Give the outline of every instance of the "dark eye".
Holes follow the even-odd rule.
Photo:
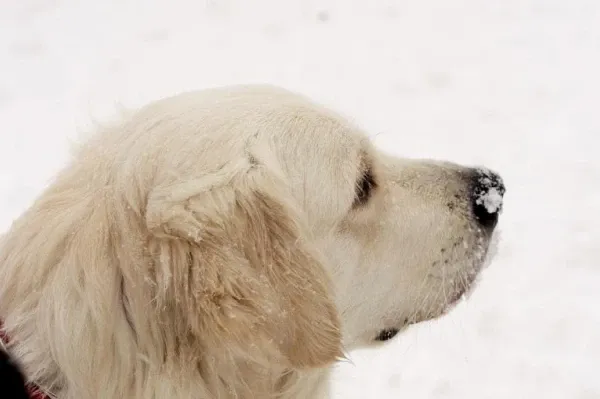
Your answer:
[[[358,207],[367,203],[371,196],[373,191],[377,185],[371,168],[367,168],[362,172],[357,181],[355,193],[355,198],[353,208]]]

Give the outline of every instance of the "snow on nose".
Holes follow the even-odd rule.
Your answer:
[[[471,188],[471,197],[473,214],[482,227],[489,229],[493,229],[497,224],[499,215],[502,209],[503,197],[506,190],[502,178],[497,174],[487,169],[479,168],[474,172]]]

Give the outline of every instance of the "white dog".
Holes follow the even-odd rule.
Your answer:
[[[234,86],[187,93],[154,102],[94,136],[78,149],[74,159],[3,237],[0,247],[0,311],[11,352],[34,384],[59,399],[327,398],[329,367],[348,351],[390,339],[407,325],[441,316],[469,289],[482,265],[500,210],[504,188],[500,177],[486,169],[474,169],[447,163],[394,158],[373,148],[364,132],[337,114],[297,94],[271,86]]]

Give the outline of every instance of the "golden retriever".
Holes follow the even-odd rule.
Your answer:
[[[439,162],[396,158],[375,149],[365,132],[340,115],[298,94],[266,84],[205,89],[159,100],[123,117],[118,123],[102,129],[78,148],[71,162],[3,237],[0,247],[0,317],[9,340],[9,351],[22,366],[29,380],[58,399],[327,398],[330,367],[348,351],[388,340],[408,325],[441,316],[468,290],[482,266],[500,212],[504,188],[501,178],[490,170]]]

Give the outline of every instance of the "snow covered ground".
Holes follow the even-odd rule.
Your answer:
[[[442,320],[416,326],[380,350],[352,353],[353,364],[340,365],[333,390],[335,398],[578,399],[600,398],[600,161],[600,2],[596,0],[397,0],[295,0],[136,1],[132,0],[3,0],[0,9],[0,229],[4,229],[24,209],[64,161],[77,130],[114,115],[120,104],[130,107],[175,91],[240,82],[270,82],[299,90],[355,118],[372,133],[376,143],[397,154],[447,159],[468,164],[484,164],[502,173],[508,188],[501,225],[502,237],[496,259],[484,273],[480,285],[468,301]]]

